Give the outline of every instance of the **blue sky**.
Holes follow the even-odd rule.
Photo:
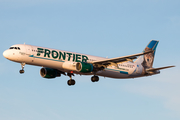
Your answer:
[[[135,120],[157,120],[161,119],[166,120],[180,120],[180,88],[179,73],[180,67],[179,54],[180,50],[179,46],[180,42],[180,8],[179,10],[180,1],[176,0],[136,0],[129,0],[124,1],[110,0],[45,0],[0,0],[0,52],[2,53],[12,45],[15,44],[23,43],[71,51],[110,58],[139,53],[143,50],[151,39],[160,40],[157,50],[154,63],[154,67],[160,67],[168,65],[175,65],[177,67],[161,71],[160,75],[135,79],[121,80],[100,77],[99,83],[92,83],[89,76],[75,76],[76,85],[70,88],[67,84],[68,77],[64,76],[51,80],[47,80],[41,77],[39,73],[40,67],[25,65],[25,74],[20,75],[19,71],[21,68],[20,64],[6,60],[1,53],[0,60],[0,119],[5,120],[30,120],[34,119],[43,120],[57,120],[61,119],[66,120],[93,120],[97,120],[101,119],[108,120],[112,119]]]

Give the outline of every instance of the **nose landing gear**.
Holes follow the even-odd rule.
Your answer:
[[[22,69],[19,71],[21,75],[22,74],[25,72],[24,69],[25,63],[21,63],[21,65]]]
[[[19,71],[21,75],[22,74],[24,73],[24,70],[21,70]]]

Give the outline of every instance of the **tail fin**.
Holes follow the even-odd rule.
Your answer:
[[[154,51],[151,53],[145,54],[144,56],[140,56],[135,62],[139,64],[143,64],[141,65],[145,68],[152,68],[155,55],[155,53],[157,46],[159,42],[160,41],[155,40],[151,40],[147,46],[144,50],[143,52],[146,52],[152,50]]]

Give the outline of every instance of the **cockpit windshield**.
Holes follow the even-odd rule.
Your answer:
[[[20,47],[11,47],[8,49],[13,49],[20,50]]]

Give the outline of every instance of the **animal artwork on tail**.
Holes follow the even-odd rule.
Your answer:
[[[154,52],[149,53],[144,55],[144,60],[142,64],[142,65],[145,69],[148,68],[152,68],[155,54],[156,48],[157,45],[159,41],[156,41],[152,40],[144,50],[143,52],[152,51]]]

